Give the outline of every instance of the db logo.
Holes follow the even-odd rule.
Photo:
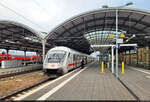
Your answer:
[[[51,67],[54,67],[56,65],[52,64]]]

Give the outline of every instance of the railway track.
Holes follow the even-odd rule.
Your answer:
[[[52,75],[47,78],[42,80],[41,80],[38,82],[34,83],[31,85],[29,85],[25,87],[14,91],[4,95],[0,97],[0,100],[13,100],[10,98],[17,96],[17,95],[23,93],[21,92],[25,92],[29,90],[33,90],[31,89],[39,86],[54,79],[58,78],[58,76],[54,75]]]
[[[14,98],[19,97],[17,96],[21,94],[22,95],[27,92],[30,91],[32,91],[33,88],[33,91],[36,87],[37,88],[46,83],[60,77],[64,75],[59,75],[54,74],[53,76],[53,74],[51,75],[47,78],[40,81],[32,84],[33,85],[29,85],[23,88],[19,89],[7,94],[0,97],[0,100],[6,100],[10,101],[13,100],[13,96]],[[73,71],[74,70],[70,70],[68,73],[68,74]],[[67,74],[63,74],[65,75]]]
[[[20,70],[14,71],[10,71],[5,74],[0,75],[0,80],[4,79],[5,78],[12,77],[18,75],[29,73],[42,70],[43,69],[33,69],[29,70]]]
[[[52,75],[47,78],[33,84],[25,87],[12,92],[8,94],[1,97],[0,96],[0,100],[9,100],[7,101],[14,100],[12,99],[20,96],[18,95],[22,95],[28,92],[29,91],[35,90],[34,89],[39,87],[44,84],[57,78],[59,77],[55,75]],[[116,79],[128,90],[128,91],[135,99],[137,102],[141,101],[140,100],[140,99],[127,85],[119,78]],[[115,78],[115,75],[114,76]]]

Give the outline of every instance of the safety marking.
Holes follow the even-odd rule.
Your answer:
[[[78,70],[80,69],[75,69],[75,70],[60,77],[46,84],[45,84],[42,86],[32,91],[31,92],[24,95],[15,99],[16,100],[21,100],[26,97],[40,90],[49,85],[50,85],[55,82],[71,74],[77,70]]]
[[[39,98],[36,100],[45,100],[57,91],[70,81],[79,74],[87,68],[86,66],[85,68],[81,70],[72,76],[68,79],[64,81],[60,84],[54,88],[50,91]]]
[[[103,60],[101,65],[102,69],[102,73],[104,73],[104,64]]]
[[[17,95],[18,97],[22,95],[23,94],[19,94]]]
[[[36,89],[22,96],[15,99],[13,100],[22,100],[26,97],[40,90],[49,85],[50,85],[55,82],[69,75],[78,70],[80,69],[79,68],[75,69],[75,70],[64,75],[50,82],[43,85],[44,86],[39,87]],[[88,65],[88,66],[94,63],[94,62]]]
[[[11,99],[15,99],[17,97],[11,97]]]
[[[122,74],[126,73],[124,71],[124,61],[122,61]]]
[[[138,69],[134,68],[130,68],[134,70],[135,70],[148,74],[150,74],[149,72]]]

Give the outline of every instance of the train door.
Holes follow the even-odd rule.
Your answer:
[[[75,68],[77,68],[77,61],[78,63],[77,57],[77,53],[75,56]]]
[[[78,66],[78,55],[75,55],[75,68],[79,67]]]
[[[70,59],[70,68],[71,70],[74,66],[73,55],[74,54],[71,54]]]
[[[74,53],[73,58],[73,68],[76,68],[76,55]]]
[[[66,62],[66,66],[69,71],[69,69],[70,65],[69,67],[70,62],[69,58],[70,60],[70,53],[68,53],[68,56]]]
[[[78,57],[80,56],[76,55],[76,69],[78,67],[79,63],[79,58]]]
[[[72,65],[71,57],[71,53],[68,54],[67,62],[66,62],[67,64],[67,68],[68,70],[71,69]]]
[[[77,67],[79,67],[80,61],[79,55],[77,55]]]
[[[79,61],[78,67],[82,66],[81,65],[81,56],[79,54],[79,56],[78,63]]]

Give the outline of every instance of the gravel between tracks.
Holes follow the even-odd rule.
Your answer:
[[[0,80],[0,96],[2,96],[8,93],[19,89],[32,84],[46,78],[49,78],[45,75],[43,75],[41,71],[36,71],[38,72],[28,73],[24,74],[15,76],[13,77],[7,78],[9,79]]]

